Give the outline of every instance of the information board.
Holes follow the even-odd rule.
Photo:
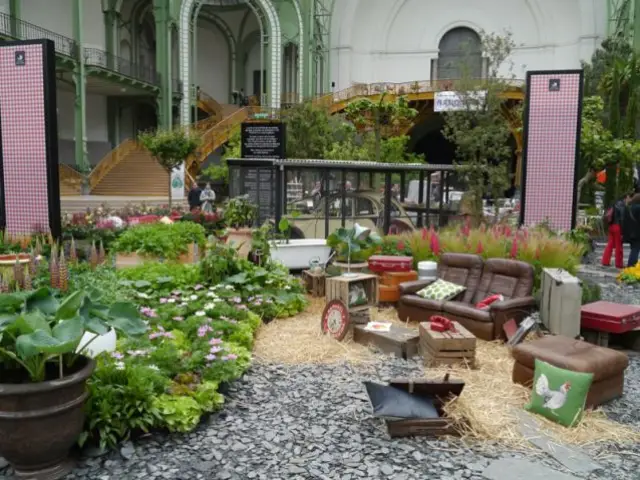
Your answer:
[[[285,158],[285,124],[281,122],[244,122],[241,126],[241,158],[260,158],[281,159]]]
[[[243,187],[242,191],[248,196],[249,201],[258,206],[258,224],[261,225],[265,221],[274,217],[275,213],[275,170],[270,167],[242,167],[243,179]]]

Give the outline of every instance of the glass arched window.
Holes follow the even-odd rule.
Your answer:
[[[483,73],[482,45],[480,37],[476,32],[471,29],[464,27],[459,27],[448,31],[442,38],[439,44],[439,52],[437,62],[437,78],[454,80],[462,78],[464,70],[468,70],[467,75],[473,78],[481,78]]]

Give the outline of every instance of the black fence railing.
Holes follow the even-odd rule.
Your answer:
[[[0,32],[2,35],[14,38],[18,40],[25,40],[48,39],[54,42],[56,52],[71,57],[76,57],[78,52],[78,48],[77,44],[73,39],[19,19],[5,13],[0,13]]]
[[[122,75],[126,76],[155,85],[160,85],[160,80],[159,75],[154,68],[138,64],[129,60],[110,54],[102,50],[94,48],[84,48],[84,55],[86,65],[99,67],[117,72]]]

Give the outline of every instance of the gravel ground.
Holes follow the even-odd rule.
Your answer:
[[[366,379],[382,381],[419,372],[422,368],[418,363],[381,357],[377,364],[355,368],[348,365],[287,367],[271,365],[256,365],[240,380],[233,385],[224,411],[203,423],[197,431],[186,435],[153,435],[125,445],[103,457],[82,459],[68,480],[183,479],[253,479],[276,480],[338,479],[343,480],[392,478],[398,480],[483,479],[482,470],[496,458],[524,458],[522,454],[486,444],[465,446],[460,441],[419,438],[390,440],[379,420],[373,419],[361,382]],[[616,446],[602,445],[587,452],[599,457],[604,470],[575,478],[594,479],[638,479],[640,447],[624,447],[625,453],[617,452]],[[640,363],[634,358],[627,384],[627,395],[607,407],[608,412],[623,422],[636,425],[640,424]],[[539,465],[546,465],[559,472],[563,468],[545,455],[526,454]],[[512,478],[506,473],[505,480]]]

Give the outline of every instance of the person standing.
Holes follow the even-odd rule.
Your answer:
[[[604,220],[608,227],[608,240],[602,258],[601,262],[603,266],[610,266],[612,254],[615,254],[615,267],[619,269],[624,268],[623,259],[622,224],[625,207],[631,195],[628,195],[618,200],[607,210]]]
[[[630,243],[630,252],[627,264],[628,267],[634,267],[638,262],[640,254],[640,191],[636,191],[635,195],[627,200],[622,221],[623,241]]]
[[[193,212],[201,206],[201,199],[200,201],[202,191],[196,182],[194,182],[188,194],[188,200],[190,211]]]
[[[214,192],[209,183],[207,183],[204,190],[201,192],[200,199],[202,206],[202,211],[206,214],[210,214],[214,213],[214,204],[216,196]]]

